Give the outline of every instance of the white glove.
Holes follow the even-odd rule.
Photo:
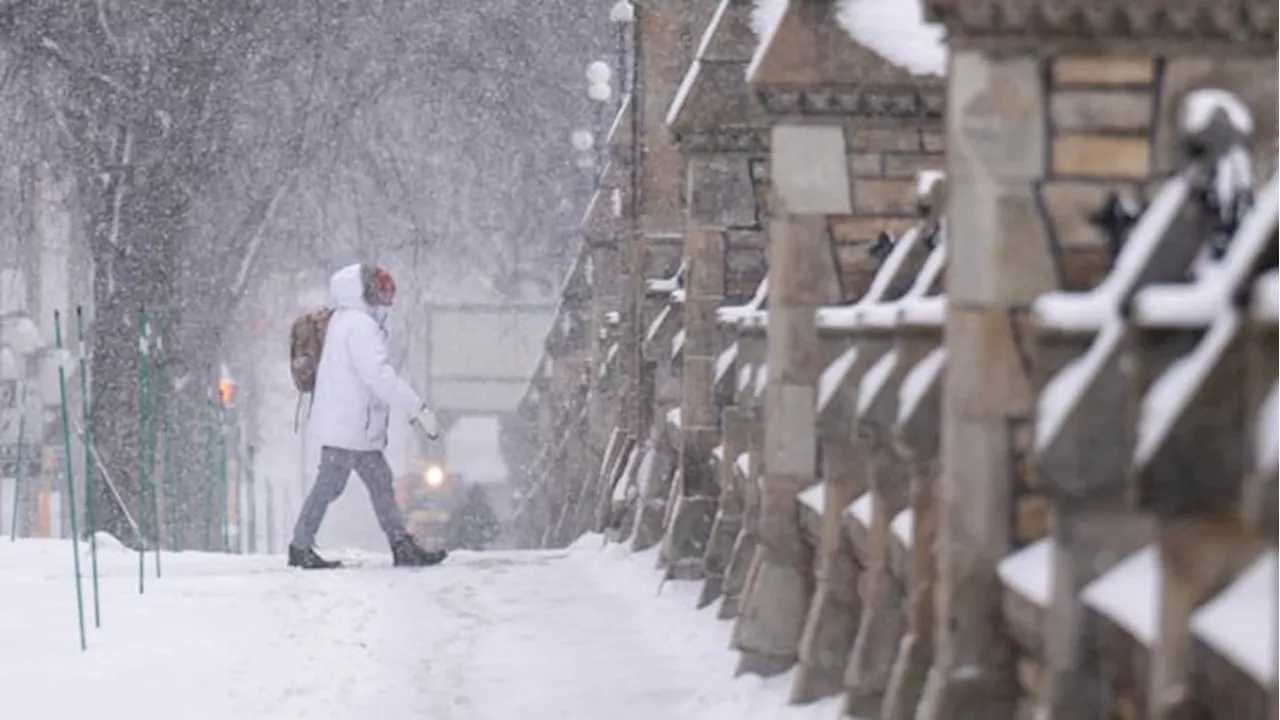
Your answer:
[[[410,424],[425,435],[428,440],[434,441],[439,438],[439,425],[434,415],[429,409],[424,406],[417,415],[413,416],[410,420]]]

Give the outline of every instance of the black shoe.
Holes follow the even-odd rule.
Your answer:
[[[391,547],[393,558],[393,565],[397,567],[419,567],[436,565],[442,562],[448,555],[444,550],[428,551],[422,548],[411,538],[404,538],[393,543]]]
[[[325,560],[315,552],[313,548],[303,549],[290,545],[288,549],[288,566],[306,569],[332,569],[341,567],[341,562]]]

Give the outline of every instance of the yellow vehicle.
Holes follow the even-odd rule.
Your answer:
[[[442,463],[425,462],[418,472],[405,474],[396,479],[395,489],[397,501],[404,515],[408,530],[424,548],[431,549],[444,548],[446,540],[446,532],[455,502],[455,478],[451,477]]]

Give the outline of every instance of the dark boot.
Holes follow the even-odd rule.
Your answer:
[[[435,565],[443,561],[448,556],[444,550],[428,551],[422,548],[410,537],[405,537],[395,541],[391,545],[394,567],[419,567]]]
[[[303,549],[290,545],[288,549],[288,566],[305,569],[331,569],[341,567],[341,562],[325,560],[315,552],[313,548]]]

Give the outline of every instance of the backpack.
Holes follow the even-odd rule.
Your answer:
[[[318,367],[323,349],[327,328],[334,311],[328,307],[299,316],[293,323],[290,335],[290,348],[291,372],[295,386],[300,393],[306,394],[314,392]]]

